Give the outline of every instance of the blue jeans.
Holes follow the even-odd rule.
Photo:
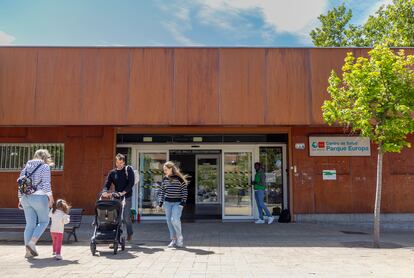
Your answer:
[[[263,212],[264,210],[266,214],[269,218],[271,216],[270,212],[266,206],[264,202],[265,191],[263,190],[255,190],[255,198],[257,205],[257,206],[259,213],[259,217],[262,221],[263,219]]]
[[[126,226],[128,236],[132,236],[133,232],[132,223],[130,214],[131,212],[131,208],[132,204],[131,197],[129,197],[125,199],[125,203],[123,217],[124,222]]]
[[[183,208],[184,207],[180,206],[180,202],[171,202],[165,201],[164,204],[164,209],[165,209],[167,225],[169,230],[171,240],[172,239],[177,239],[182,238],[181,220],[180,220],[182,213]]]
[[[23,195],[21,199],[21,204],[23,208],[25,216],[26,224],[24,232],[24,240],[26,246],[28,244],[32,237],[39,239],[47,227],[49,223],[49,214],[48,197],[45,195]]]

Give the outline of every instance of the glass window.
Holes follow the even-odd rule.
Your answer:
[[[266,177],[266,187],[265,202],[271,213],[274,214],[279,215],[283,207],[283,152],[282,147],[260,147],[260,162],[265,171]]]
[[[219,203],[221,198],[220,197],[220,183],[219,176],[220,178],[219,167],[219,158],[220,157],[216,156],[201,155],[196,158],[196,184],[197,190],[196,203],[200,204],[204,204]]]
[[[139,153],[139,164],[140,182],[139,193],[141,214],[144,216],[160,216],[164,215],[164,211],[157,208],[159,201],[160,188],[163,176],[163,165],[167,159],[167,153]]]
[[[251,188],[252,172],[252,152],[226,152],[224,155],[224,208],[224,216],[252,216],[252,192]]]
[[[33,158],[34,153],[39,149],[47,149],[50,153],[55,165],[50,169],[55,170],[63,170],[64,160],[64,144],[44,144],[40,143],[32,144],[17,144],[0,144],[0,170],[8,171],[13,170],[21,170],[24,166],[27,161]]]

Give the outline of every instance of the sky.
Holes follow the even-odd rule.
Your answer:
[[[0,0],[0,45],[47,46],[178,46],[182,47],[193,46],[233,46],[300,47],[313,46],[308,32],[320,25],[317,17],[343,2],[353,11],[352,23],[361,24],[382,5],[391,3],[391,0],[223,0],[164,0],[46,0]]]

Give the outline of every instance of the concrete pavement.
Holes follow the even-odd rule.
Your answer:
[[[39,257],[27,261],[24,257],[24,249],[21,233],[0,233],[0,261],[1,277],[155,277],[247,277],[414,277],[414,234],[407,231],[390,231],[382,233],[382,249],[373,249],[371,231],[351,226],[342,226],[292,223],[288,224],[257,225],[252,223],[183,223],[183,229],[186,247],[181,249],[168,249],[168,231],[165,223],[134,224],[135,233],[133,241],[127,245],[126,250],[115,255],[106,245],[98,246],[99,256],[92,256],[89,249],[89,240],[93,229],[87,224],[83,224],[79,232],[80,242],[65,244],[62,248],[63,261],[55,261],[51,255],[51,243],[47,235],[38,245]]]

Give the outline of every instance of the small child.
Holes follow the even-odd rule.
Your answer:
[[[51,225],[50,230],[53,243],[53,255],[56,260],[62,260],[61,251],[62,242],[64,230],[64,225],[70,223],[70,218],[69,214],[70,206],[66,201],[62,199],[58,199],[56,203],[53,206],[49,213],[49,217],[51,218]]]

